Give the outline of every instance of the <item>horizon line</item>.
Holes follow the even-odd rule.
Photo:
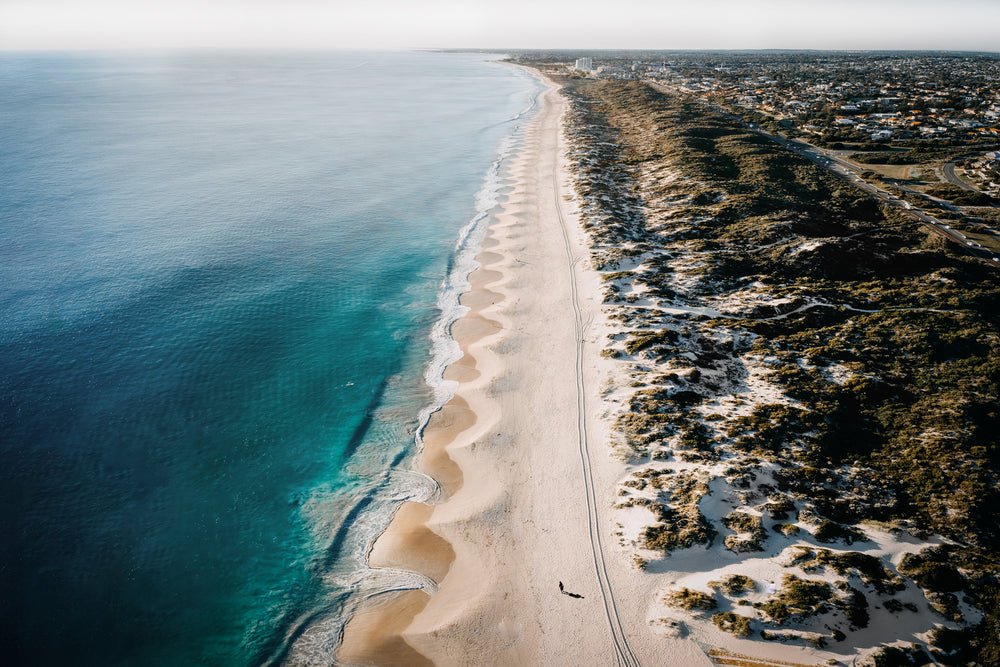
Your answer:
[[[173,52],[188,51],[243,52],[411,52],[524,53],[576,53],[584,51],[597,54],[626,53],[806,53],[860,54],[869,53],[950,54],[964,54],[1000,56],[1000,50],[941,48],[810,48],[766,47],[716,47],[694,48],[687,47],[667,48],[635,47],[482,47],[460,46],[306,46],[284,45],[250,46],[188,45],[108,46],[69,47],[47,46],[12,48],[0,47],[0,54],[27,53]]]

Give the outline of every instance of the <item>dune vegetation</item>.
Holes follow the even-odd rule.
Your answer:
[[[611,326],[604,355],[619,365],[619,379],[605,396],[615,408],[615,450],[635,471],[621,486],[619,508],[647,507],[652,518],[632,540],[644,560],[697,545],[775,557],[791,544],[804,544],[803,554],[775,596],[746,607],[756,620],[719,611],[714,620],[719,629],[742,636],[755,627],[775,627],[808,616],[834,612],[850,621],[821,643],[840,641],[852,628],[866,627],[871,607],[906,613],[897,592],[918,589],[942,626],[929,633],[926,650],[944,664],[1000,661],[1000,526],[994,510],[1000,505],[1000,273],[924,227],[741,124],[693,100],[664,94],[641,82],[576,80],[565,83],[573,110],[566,126],[577,201],[592,244],[592,264],[602,273],[605,306]],[[863,553],[873,532],[907,534],[929,543],[899,561]],[[690,591],[671,604],[702,610],[714,608]],[[810,581],[809,569],[826,571],[830,581]]]

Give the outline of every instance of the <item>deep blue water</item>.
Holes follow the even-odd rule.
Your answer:
[[[363,545],[388,515],[391,500],[427,492],[427,482],[408,472],[420,411],[440,398],[423,378],[432,355],[442,282],[456,264],[459,232],[489,209],[498,186],[496,161],[510,146],[540,84],[517,69],[470,54],[53,54],[0,56],[0,633],[3,664],[148,665],[249,665],[284,660],[297,637],[323,638],[316,655],[328,651],[352,592],[387,586],[361,569]]]

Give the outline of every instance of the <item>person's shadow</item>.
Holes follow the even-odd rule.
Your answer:
[[[563,582],[559,581],[558,583],[559,589],[561,593],[570,597],[578,599],[582,599],[584,596],[575,593],[567,592],[564,588]]]

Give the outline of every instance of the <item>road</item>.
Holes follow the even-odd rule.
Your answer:
[[[842,158],[834,151],[823,149],[800,139],[789,140],[781,136],[767,131],[752,123],[747,123],[740,117],[698,98],[693,98],[757,133],[810,160],[814,163],[891,206],[901,209],[903,213],[915,219],[935,233],[963,247],[970,253],[982,259],[995,268],[1000,269],[1000,257],[985,249],[978,242],[972,241],[946,223],[929,214],[926,210],[900,199],[891,193],[863,179],[859,174],[857,165]],[[656,82],[648,82],[658,89],[673,95],[682,94],[670,87]],[[954,164],[950,163],[945,167],[951,166],[951,176],[958,180],[954,173]],[[966,185],[962,186],[969,189],[976,190]]]
[[[768,137],[846,180],[860,189],[890,205],[899,209],[905,214],[915,219],[935,233],[962,246],[970,253],[977,256],[996,268],[1000,269],[1000,259],[977,242],[969,239],[946,223],[931,215],[927,211],[897,197],[893,194],[863,179],[859,174],[854,164],[838,156],[834,152],[820,148],[801,140],[787,140],[763,130],[756,130],[761,134]]]
[[[943,166],[942,171],[945,178],[951,183],[969,191],[976,192],[980,192],[979,190],[965,182],[956,175],[955,170],[955,162],[951,161]]]

